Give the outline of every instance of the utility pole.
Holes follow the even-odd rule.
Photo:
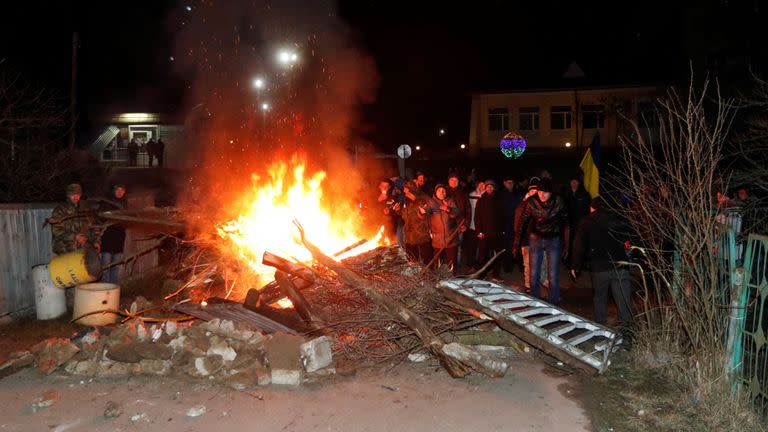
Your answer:
[[[74,30],[72,38],[72,58],[71,87],[70,120],[69,143],[69,151],[73,152],[75,148],[77,115],[76,109],[77,103],[77,68],[78,40],[78,32]]]

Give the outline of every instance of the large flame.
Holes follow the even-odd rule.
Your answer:
[[[231,240],[232,251],[238,259],[245,261],[258,276],[261,283],[266,283],[272,280],[276,269],[262,264],[262,258],[265,250],[297,262],[310,262],[312,258],[310,253],[301,243],[294,219],[302,224],[308,239],[317,245],[322,251],[336,259],[341,259],[373,249],[381,244],[383,227],[379,229],[375,237],[341,254],[336,254],[359,241],[370,228],[365,226],[358,207],[351,201],[338,194],[339,199],[333,199],[323,191],[323,183],[327,175],[322,170],[309,175],[306,170],[304,161],[295,157],[290,165],[283,161],[275,163],[268,169],[266,177],[253,176],[253,187],[241,200],[239,216],[218,226],[217,231],[222,238]]]

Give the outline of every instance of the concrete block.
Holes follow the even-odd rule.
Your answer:
[[[271,383],[276,385],[280,385],[299,386],[302,381],[303,371],[300,369],[271,369]]]
[[[324,368],[330,366],[332,362],[332,350],[330,338],[323,336],[302,344],[300,348],[302,363],[306,371],[311,373]]]

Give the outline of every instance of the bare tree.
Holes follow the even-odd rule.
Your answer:
[[[734,102],[720,96],[719,86],[705,79],[699,90],[692,80],[690,86],[682,91],[671,89],[667,96],[658,101],[659,133],[654,140],[642,133],[637,122],[628,119],[634,132],[630,137],[622,137],[622,175],[612,180],[615,186],[632,197],[632,204],[621,208],[640,238],[637,250],[641,253],[644,288],[641,292],[643,308],[638,329],[638,348],[655,357],[672,355],[680,360],[678,371],[695,384],[701,385],[724,375],[724,346],[728,309],[719,279],[720,259],[717,252],[720,232],[715,222],[719,207],[714,193],[725,185],[728,175],[722,172],[723,150],[734,115]]]
[[[63,185],[70,181],[83,179],[83,168],[88,165],[84,162],[87,158],[81,153],[65,151],[65,142],[67,131],[67,111],[62,108],[62,102],[56,95],[42,87],[28,82],[22,75],[4,66],[0,70],[0,150],[2,154],[0,160],[0,202],[17,201],[15,202],[58,200],[62,197]]]

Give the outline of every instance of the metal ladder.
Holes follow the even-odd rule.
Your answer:
[[[477,308],[490,318],[494,319],[500,327],[514,334],[533,346],[566,363],[584,370],[601,373],[610,365],[609,355],[617,350],[622,341],[622,336],[606,327],[561,309],[539,299],[505,286],[484,280],[470,279],[447,279],[439,282],[437,287],[448,299],[468,308]]]

